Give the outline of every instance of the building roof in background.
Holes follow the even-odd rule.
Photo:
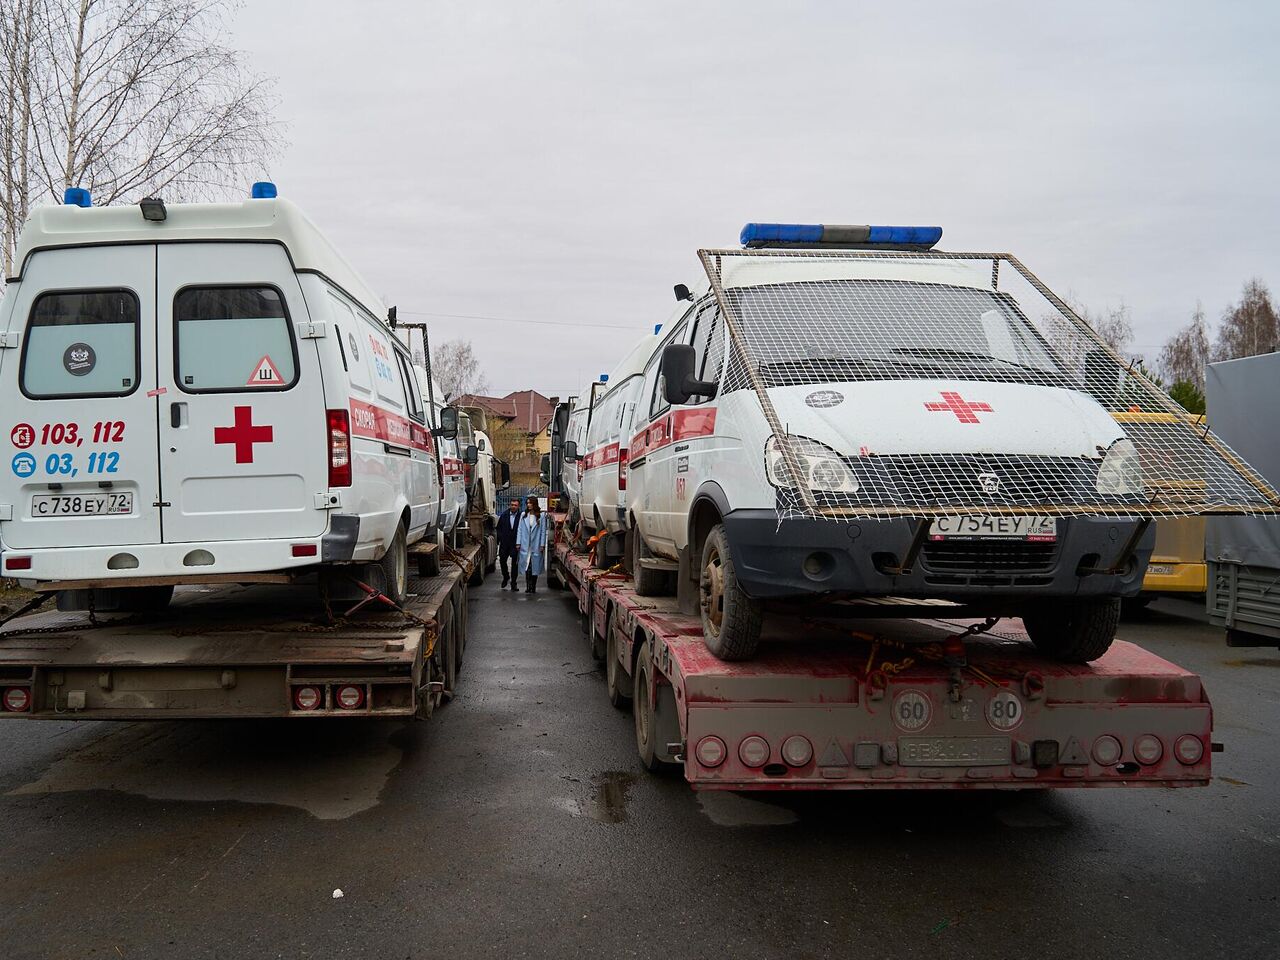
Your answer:
[[[472,406],[481,407],[490,415],[512,422],[518,429],[531,434],[540,433],[553,419],[555,406],[550,399],[533,390],[511,392],[503,398],[472,394],[464,394],[452,402],[459,407]]]

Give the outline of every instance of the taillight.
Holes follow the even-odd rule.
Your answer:
[[[5,558],[4,563],[5,569],[10,571],[21,570],[30,570],[32,565],[32,558],[29,556],[22,556],[18,557],[10,556]]]
[[[618,488],[621,492],[627,489],[627,477],[629,457],[628,449],[624,448],[619,450],[618,471]]]
[[[29,711],[31,703],[31,693],[28,687],[10,687],[4,690],[2,703],[4,711],[16,713]]]
[[[350,421],[348,411],[332,409],[327,411],[327,420],[329,455],[329,487],[343,487],[352,485]]]
[[[363,687],[355,685],[345,685],[337,688],[334,699],[336,704],[340,709],[349,710],[356,710],[363,706],[365,695]]]
[[[292,556],[296,558],[311,557],[317,556],[318,552],[317,545],[313,543],[308,544],[293,544],[291,550]]]
[[[298,686],[293,689],[293,702],[296,709],[300,711],[312,711],[317,709],[322,705],[323,697],[320,687],[312,686]]]

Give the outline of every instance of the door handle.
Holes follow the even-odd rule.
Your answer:
[[[185,427],[188,423],[188,406],[186,402],[172,402],[170,406],[170,411],[171,427],[176,428]]]

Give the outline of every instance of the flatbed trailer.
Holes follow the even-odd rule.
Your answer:
[[[164,719],[241,717],[426,717],[452,695],[467,639],[467,581],[480,552],[472,543],[442,562],[440,575],[410,577],[408,602],[397,611],[374,599],[352,613],[353,600],[321,602],[314,586],[263,584],[180,587],[167,611],[153,616],[42,612],[11,621],[0,630],[0,719]]]
[[[1207,785],[1211,776],[1212,708],[1199,677],[1133,644],[1117,639],[1104,657],[1086,666],[1057,663],[1038,655],[1015,620],[1003,621],[984,634],[970,633],[976,621],[948,617],[943,604],[933,618],[888,617],[884,603],[851,608],[847,619],[770,616],[759,657],[747,662],[721,662],[704,647],[700,619],[680,613],[675,598],[639,597],[621,569],[602,570],[559,537],[553,547],[553,572],[574,595],[594,652],[606,660],[606,689],[616,706],[632,703],[638,752],[650,771],[674,764],[695,789],[782,790],[908,788],[1182,787]]]

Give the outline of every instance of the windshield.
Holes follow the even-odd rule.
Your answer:
[[[943,284],[893,280],[844,279],[731,288],[727,293],[752,358],[770,385],[836,379],[860,380],[947,377],[1030,381],[1064,386],[1068,378],[1050,349],[1008,296],[998,292]]]

